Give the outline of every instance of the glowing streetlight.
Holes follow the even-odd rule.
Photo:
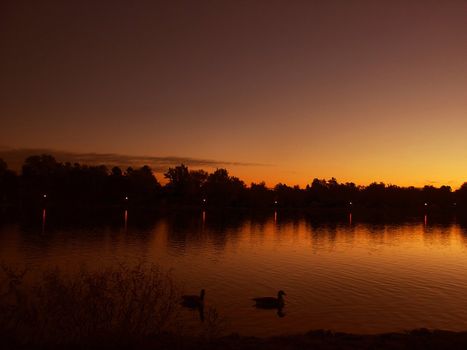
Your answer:
[[[47,194],[43,194],[43,197],[44,199],[47,198]]]
[[[427,204],[425,201],[424,206],[428,206],[428,202]]]
[[[125,198],[126,202],[128,200],[128,196],[126,196]]]
[[[349,203],[349,205],[352,205],[353,204],[351,200]]]
[[[274,204],[277,205],[278,203],[277,199],[276,201],[275,199]]]

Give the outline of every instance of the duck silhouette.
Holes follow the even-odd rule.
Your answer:
[[[255,307],[259,308],[268,309],[282,309],[285,303],[283,298],[286,294],[284,291],[280,290],[277,295],[277,299],[276,297],[260,297],[254,298],[251,300],[255,301]]]
[[[200,292],[200,295],[182,295],[182,300],[181,302],[182,306],[190,308],[200,308],[204,307],[204,303],[205,291],[203,288]]]

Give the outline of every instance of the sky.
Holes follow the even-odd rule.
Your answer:
[[[136,162],[151,159],[156,166],[185,162],[195,168],[213,169],[223,167],[248,182],[265,180],[271,186],[279,182],[304,186],[315,178],[331,178],[363,185],[378,181],[405,186],[441,185],[460,186],[467,178],[467,0],[416,0],[242,1],[88,1],[25,1],[3,0],[0,6],[0,155],[47,150],[63,158],[96,155],[96,161],[106,159],[106,155]],[[173,162],[157,163],[161,159]]]

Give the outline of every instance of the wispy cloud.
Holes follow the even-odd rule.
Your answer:
[[[170,156],[165,157],[151,156],[138,156],[109,153],[81,153],[47,149],[14,149],[6,147],[0,147],[0,158],[3,158],[8,164],[9,168],[18,171],[27,157],[32,155],[45,154],[53,155],[58,161],[91,165],[97,165],[118,166],[125,168],[130,166],[135,167],[146,165],[150,166],[157,173],[165,172],[170,167],[183,163],[189,167],[213,169],[214,168],[236,166],[269,166],[265,164],[225,161],[186,157]]]

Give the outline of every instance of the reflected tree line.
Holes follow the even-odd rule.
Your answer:
[[[380,183],[373,183],[367,186],[359,186],[353,183],[340,183],[334,178],[328,180],[315,178],[304,188],[279,183],[273,188],[268,188],[264,182],[247,185],[240,179],[230,175],[226,169],[218,169],[210,173],[203,170],[191,170],[183,164],[168,169],[164,176],[167,182],[162,186],[149,166],[134,168],[130,167],[124,170],[118,167],[110,168],[104,165],[92,166],[58,162],[52,155],[34,155],[26,159],[19,174],[9,169],[6,163],[0,158],[0,202],[2,206],[29,206],[49,204],[61,204],[85,206],[205,206],[228,207],[275,207],[298,208],[314,207],[331,208],[361,207],[382,208],[420,208],[424,207],[439,208],[467,207],[467,182],[454,192],[449,186],[426,186],[422,188],[410,187],[402,187]]]

